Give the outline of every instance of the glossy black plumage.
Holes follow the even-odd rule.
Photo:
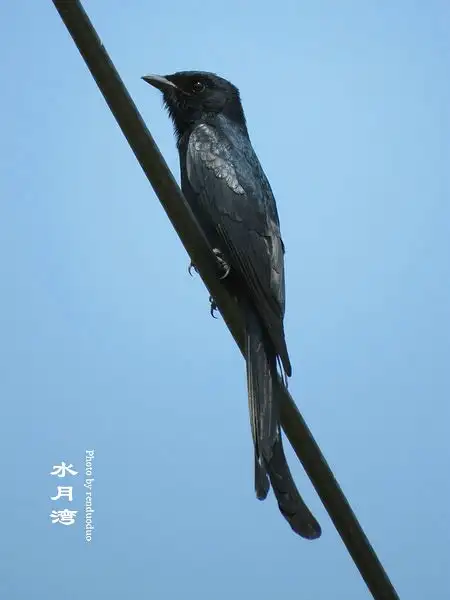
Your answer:
[[[279,407],[273,384],[277,374],[277,360],[281,362],[285,374],[290,376],[292,371],[285,339],[283,322],[285,305],[284,252],[275,200],[271,188],[250,142],[238,90],[229,82],[211,73],[199,72],[181,72],[166,76],[145,76],[145,80],[162,91],[165,103],[174,124],[180,158],[182,190],[212,247],[217,248],[230,268],[230,274],[224,281],[236,298],[243,313],[246,330],[246,355],[249,408],[255,451],[255,487],[258,498],[265,498],[271,483],[281,511],[295,532],[311,540],[320,536],[320,527],[302,500],[292,479],[283,451],[279,421]]]

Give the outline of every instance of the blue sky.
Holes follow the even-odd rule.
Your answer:
[[[288,448],[294,475],[324,530],[319,542],[298,539],[279,515],[273,496],[261,504],[253,496],[253,465],[243,362],[223,322],[210,319],[207,293],[199,279],[187,276],[189,259],[50,1],[1,4],[0,9],[1,112],[2,116],[0,183],[1,451],[4,490],[0,502],[3,518],[0,569],[0,596],[8,600],[106,598],[204,599],[297,597],[362,599],[371,597],[297,459]],[[449,598],[450,521],[449,496],[450,211],[449,204],[450,8],[445,0],[244,3],[231,0],[225,4],[87,1],[84,6],[177,178],[178,160],[170,123],[157,92],[140,80],[140,75],[190,69],[212,70],[231,79],[241,90],[251,138],[276,194],[287,253],[287,336],[294,372],[290,389],[393,582],[403,599]],[[50,524],[56,481],[47,473],[60,461],[72,462],[81,474],[74,481],[74,506],[81,518],[71,527]],[[93,542],[84,541],[82,472],[85,450],[94,449]]]

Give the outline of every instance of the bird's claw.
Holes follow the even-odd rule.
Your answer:
[[[194,269],[197,274],[198,272],[198,271],[194,263],[191,261],[188,268],[188,272],[191,277],[193,277],[192,269]]]
[[[218,317],[214,314],[216,310],[217,311],[218,311],[218,307],[213,297],[211,296],[209,297],[210,307],[210,313],[212,317],[216,319]]]
[[[220,270],[222,274],[219,279],[222,280],[226,278],[229,275],[230,271],[230,267],[223,257],[222,253],[219,249],[215,248],[214,247],[213,251],[216,257],[217,262]]]

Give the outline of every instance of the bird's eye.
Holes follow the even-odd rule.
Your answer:
[[[194,81],[192,85],[192,89],[194,93],[200,93],[205,90],[205,85],[200,81]]]

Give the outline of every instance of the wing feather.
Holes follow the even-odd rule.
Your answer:
[[[284,336],[283,323],[285,301],[284,254],[275,202],[268,182],[248,139],[243,137],[231,141],[209,124],[200,124],[191,132],[187,146],[186,161],[186,176],[201,208],[208,216],[208,221],[215,224],[215,232],[221,243],[220,247],[231,267],[239,273],[246,286],[249,297],[256,308],[270,338],[283,363],[286,373],[290,376],[291,369]]]

